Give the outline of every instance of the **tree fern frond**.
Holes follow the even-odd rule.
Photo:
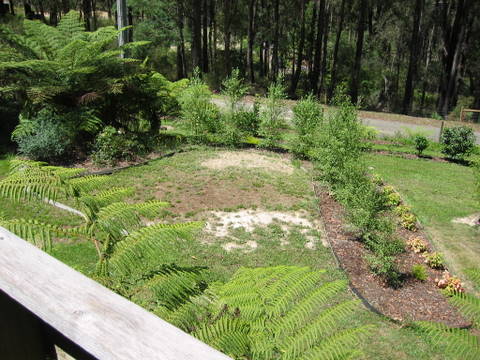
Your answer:
[[[112,180],[108,176],[98,175],[92,175],[76,178],[70,179],[69,184],[80,193],[85,193],[90,192],[95,190],[99,187],[106,184]]]
[[[12,232],[23,239],[30,242],[46,251],[50,251],[52,246],[52,237],[55,235],[61,235],[66,233],[65,230],[57,226],[52,225],[29,219],[14,219],[12,220],[0,220],[0,225]]]
[[[111,203],[119,201],[132,194],[133,194],[133,188],[127,188],[123,187],[115,188],[115,187],[108,190],[102,191],[93,195],[86,195],[79,197],[78,201],[88,208],[92,212],[97,212],[101,208]]]
[[[357,350],[355,350],[361,337],[369,333],[369,332],[374,326],[368,325],[360,327],[341,331],[329,337],[321,342],[320,345],[308,351],[299,358],[302,360],[339,360],[357,358],[362,354]],[[282,357],[282,359],[290,359],[287,357]]]
[[[112,271],[125,276],[134,272],[148,264],[154,263],[158,264],[169,264],[178,261],[179,251],[179,244],[177,240],[182,239],[191,239],[193,232],[200,228],[201,223],[184,223],[171,225],[157,224],[145,227],[131,234],[117,244],[113,254],[109,261]]]
[[[79,12],[71,10],[67,14],[63,15],[56,28],[67,38],[71,39],[75,39],[82,38],[86,36],[85,32],[85,28],[83,22],[81,21]]]
[[[480,268],[468,268],[470,269],[465,269],[465,272],[471,281],[474,282],[475,285],[480,288]]]
[[[457,359],[472,360],[480,358],[480,339],[476,336],[472,334],[467,330],[447,327],[445,324],[423,321],[419,321],[414,323],[416,329],[426,335],[429,340],[436,346],[440,345],[445,353],[453,359]]]
[[[239,357],[247,355],[249,348],[249,327],[247,323],[242,320],[237,318],[233,318],[229,316],[225,316],[212,324],[205,325],[196,331],[193,335],[228,355]]]
[[[471,294],[462,293],[456,292],[448,299],[453,305],[457,306],[460,310],[465,316],[473,321],[476,326],[480,326],[480,298],[477,297]]]
[[[282,347],[285,353],[283,357],[285,359],[294,359],[303,354],[309,349],[315,347],[319,340],[337,331],[339,326],[339,321],[353,314],[358,308],[359,301],[351,300],[331,307],[324,311],[314,320],[310,320],[307,326],[301,328],[297,328],[295,333],[287,337],[283,336],[280,338]],[[277,329],[277,331],[281,333],[282,329]]]

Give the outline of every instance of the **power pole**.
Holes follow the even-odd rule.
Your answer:
[[[117,29],[121,29],[127,26],[128,26],[126,0],[117,0]],[[118,43],[119,47],[123,46],[124,45],[128,42],[128,31],[121,31],[118,36]],[[122,58],[126,56],[126,55],[123,51],[121,55]]]

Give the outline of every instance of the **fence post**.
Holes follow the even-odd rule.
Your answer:
[[[442,132],[443,134],[444,125],[445,121],[443,120],[442,119],[439,135],[438,142],[441,142]]]

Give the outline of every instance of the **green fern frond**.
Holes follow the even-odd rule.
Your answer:
[[[111,203],[119,201],[132,194],[133,194],[134,188],[115,188],[115,187],[108,190],[102,191],[93,195],[86,195],[79,197],[78,201],[89,209],[92,213],[97,212],[101,208]]]
[[[480,326],[480,298],[477,297],[471,294],[461,293],[456,292],[449,299],[451,303],[459,308],[460,310],[467,318],[472,320],[476,326]]]
[[[71,10],[62,17],[57,26],[58,31],[63,34],[64,37],[70,39],[75,39],[82,38],[86,36],[85,32],[85,28],[83,22],[81,21],[79,12]]]
[[[221,318],[213,324],[209,324],[202,327],[192,334],[201,340],[208,343],[212,346],[228,355],[239,358],[240,357],[245,357],[249,352],[249,342],[250,344],[249,333],[250,327],[246,322],[241,319],[228,316]]]
[[[447,356],[451,359],[475,360],[480,358],[480,339],[468,331],[463,329],[451,328],[443,324],[423,321],[419,321],[414,323],[415,328],[422,333],[432,342],[434,346],[440,346]]]
[[[89,175],[91,176],[87,176],[76,178],[69,180],[69,184],[80,193],[87,193],[95,190],[99,187],[108,183],[111,179],[107,176],[93,175]]]
[[[191,296],[197,295],[201,292],[200,287],[200,283],[203,281],[203,277],[202,273],[185,271],[180,270],[155,276],[150,280],[145,283],[143,287],[149,291],[151,299],[159,305],[172,311],[176,309],[181,305],[187,302]]]
[[[33,243],[34,245],[39,247],[46,251],[50,251],[52,246],[52,238],[56,235],[65,235],[65,230],[57,226],[40,222],[36,220],[26,219],[15,219],[11,220],[0,220],[0,225],[23,239]]]
[[[113,272],[125,276],[144,268],[149,264],[155,263],[158,265],[171,263],[178,261],[179,253],[179,239],[190,240],[193,233],[201,227],[201,223],[195,222],[170,225],[162,224],[157,224],[142,228],[126,237],[115,246],[114,253],[108,262]]]
[[[345,330],[346,319],[350,318],[359,308],[359,302],[355,300],[340,302],[337,299],[341,292],[345,291],[348,283],[344,280],[329,282],[323,282],[323,271],[312,271],[307,267],[280,266],[271,268],[239,269],[227,284],[220,286],[214,291],[218,296],[217,304],[211,307],[217,309],[220,318],[237,318],[243,320],[249,327],[248,338],[249,358],[257,360],[278,359],[297,359],[307,354],[313,359],[316,354],[326,359],[347,358],[356,354],[355,347],[357,335],[367,332],[368,328],[353,328]],[[221,328],[213,328],[213,332],[208,334],[209,326],[205,325],[202,329],[202,340],[224,351],[219,342],[222,338]],[[240,358],[246,354],[231,352],[235,357]],[[240,348],[244,350],[243,343],[239,342]],[[214,337],[210,343],[209,335]]]
[[[480,268],[468,268],[470,269],[465,269],[465,272],[470,280],[479,288],[480,288]]]
[[[308,351],[300,357],[300,360],[340,360],[357,358],[361,356],[361,352],[355,350],[358,346],[361,337],[367,335],[373,327],[370,325],[366,325],[358,328],[343,330],[331,336],[320,343],[320,345]],[[282,359],[287,359],[286,357],[282,357]]]

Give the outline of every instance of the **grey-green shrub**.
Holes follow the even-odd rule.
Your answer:
[[[443,132],[441,138],[441,144],[443,145],[442,152],[444,154],[448,157],[454,159],[460,160],[464,158],[472,153],[475,147],[475,136],[473,131],[470,127],[462,126],[460,127],[446,128]]]
[[[278,146],[282,129],[284,124],[283,118],[285,111],[284,99],[286,98],[285,88],[283,84],[283,80],[280,76],[275,82],[272,82],[268,88],[268,93],[264,107],[261,108],[259,116],[260,119],[259,134],[264,137],[261,146],[270,147]]]
[[[35,115],[30,118],[22,117],[21,122],[22,126],[17,128],[12,135],[12,139],[18,143],[18,149],[19,153],[31,159],[52,162],[65,161],[72,154],[73,146],[73,133],[67,124],[63,121],[64,119],[50,109],[44,108]]]

